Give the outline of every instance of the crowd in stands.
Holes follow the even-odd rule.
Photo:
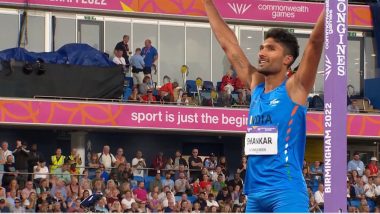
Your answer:
[[[225,156],[217,157],[213,153],[202,159],[198,154],[198,149],[193,149],[190,157],[183,157],[179,150],[171,157],[160,152],[151,160],[146,160],[141,151],[137,151],[135,157],[131,158],[126,157],[122,148],[118,148],[115,155],[111,153],[111,148],[105,145],[100,153],[93,153],[87,162],[85,167],[78,167],[83,163],[75,147],[71,150],[70,154],[63,154],[61,149],[57,148],[53,156],[46,156],[38,152],[35,143],[30,149],[26,143],[18,140],[15,145],[16,149],[10,152],[7,141],[2,143],[0,151],[1,182],[0,197],[0,212],[83,212],[87,211],[100,212],[182,212],[186,213],[195,212],[244,212],[246,200],[243,190],[246,162],[247,158],[243,157],[241,166],[236,170],[229,169]],[[100,197],[95,201],[89,202],[90,198],[95,195]]]
[[[364,213],[372,212],[379,213],[380,211],[380,176],[378,166],[378,161],[376,157],[372,157],[369,164],[365,165],[361,159],[359,153],[355,151],[353,158],[348,163],[347,170],[348,168],[347,177],[347,210],[351,213],[357,212]],[[308,188],[309,196],[309,202],[310,212],[322,212],[324,207],[324,191],[323,176],[324,168],[320,161],[316,161],[309,166],[305,161],[304,163],[303,174]]]

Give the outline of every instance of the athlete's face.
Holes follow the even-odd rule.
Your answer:
[[[274,75],[281,72],[284,68],[288,69],[287,68],[293,60],[293,56],[286,54],[286,50],[283,45],[277,42],[272,38],[269,38],[264,41],[264,43],[260,46],[260,50],[258,54],[258,71],[262,74],[266,76],[270,75]]]

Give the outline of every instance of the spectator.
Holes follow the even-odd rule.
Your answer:
[[[227,184],[227,185],[231,192],[234,188],[235,190],[235,186],[240,186],[240,189],[243,189],[243,180],[241,178],[239,173],[235,173],[234,178],[228,181]]]
[[[80,184],[79,186],[78,178],[75,176],[71,176],[71,182],[66,186],[67,196],[73,198],[81,198],[82,196],[82,192]]]
[[[201,158],[199,157],[198,156],[198,149],[194,148],[192,151],[192,156],[190,156],[188,160],[189,164],[190,172],[190,176],[192,180],[195,180],[200,177],[200,170],[201,170],[203,166],[203,162]]]
[[[17,176],[17,177],[19,184],[21,188],[24,188],[25,184],[27,180],[28,176],[26,173],[28,172],[28,167],[29,155],[30,151],[28,149],[27,151],[27,146],[26,142],[21,142],[21,140],[17,140],[16,143],[16,148],[13,152],[13,153],[15,160],[15,166],[17,171],[21,173]]]
[[[315,161],[313,165],[310,168],[310,173],[312,181],[312,185],[314,186],[318,186],[319,183],[322,182],[323,178],[323,168],[320,163],[320,161]]]
[[[169,206],[169,204],[168,204],[170,200],[175,200],[175,198],[173,192],[171,191],[170,190],[168,186],[165,186],[164,189],[164,191],[160,193],[158,197],[159,197],[160,201],[162,202],[162,206],[165,207]]]
[[[370,171],[370,175],[373,176],[377,176],[378,174],[378,168],[377,163],[378,161],[376,157],[371,157],[371,161],[370,162],[367,166],[367,167]]]
[[[222,78],[221,88],[220,89],[222,93],[223,91],[223,95],[224,105],[226,106],[230,106],[231,102],[231,95],[234,90],[234,84],[235,82],[232,76],[232,71],[233,70],[229,69],[226,74]]]
[[[373,180],[374,179],[370,178],[368,179],[368,183],[364,185],[364,188],[365,196],[367,200],[371,200],[375,201],[376,197],[376,193],[375,192],[376,186],[373,182]]]
[[[4,153],[4,157],[6,158],[10,155],[12,155],[13,156],[12,150],[11,152],[8,148],[8,142],[4,141],[2,144],[2,150]],[[13,163],[14,161],[14,157],[13,158]]]
[[[230,192],[229,191],[227,187],[223,187],[221,191],[219,191],[217,195],[216,200],[220,205],[224,205],[230,203],[232,201],[232,197]]]
[[[0,212],[3,213],[10,213],[11,211],[9,207],[6,203],[5,199],[1,198],[0,201]]]
[[[166,160],[163,155],[163,152],[159,152],[157,156],[153,159],[152,164],[152,168],[154,168],[154,170],[152,171],[156,172],[157,170],[161,170],[165,168]]]
[[[175,207],[175,203],[174,199],[170,199],[168,202],[168,206],[166,208],[165,206],[164,212],[167,213],[173,213],[178,212],[176,206]]]
[[[364,171],[364,175],[362,177],[362,181],[365,183],[363,184],[367,184],[369,179],[372,177],[371,174],[371,173],[370,169],[365,169]]]
[[[1,148],[0,151],[0,186],[1,186],[2,179],[3,177],[3,173],[1,173],[2,172],[4,172],[4,166],[6,162],[6,157],[4,156],[4,152]]]
[[[57,176],[57,178],[62,180],[66,183],[69,183],[71,179],[71,174],[69,170],[69,165],[68,163],[64,163],[62,167],[61,168],[57,168],[54,172],[53,174]]]
[[[29,195],[28,200],[27,198],[25,205],[24,203],[26,211],[26,212],[30,213],[35,212],[37,204],[37,196],[35,192],[31,192]]]
[[[115,49],[115,50],[117,49],[118,50],[122,50],[122,56],[124,59],[125,63],[128,69],[130,63],[129,62],[129,47],[128,43],[130,38],[129,39],[129,35],[124,35],[123,37],[123,41],[120,42],[116,44]]]
[[[50,190],[49,183],[47,179],[46,178],[42,178],[39,183],[38,187],[36,188],[36,192],[39,196],[40,195],[45,192],[49,192]]]
[[[174,102],[174,90],[178,87],[178,83],[176,82],[171,83],[170,81],[166,83],[159,89],[160,98],[162,102]]]
[[[210,209],[212,206],[217,207],[219,207],[219,205],[215,199],[214,195],[212,193],[208,195],[208,199],[206,201],[208,209],[208,211],[212,211]]]
[[[32,144],[31,149],[29,154],[28,167],[28,171],[29,173],[33,173],[34,171],[34,166],[36,166],[38,162],[39,161],[44,159],[44,156],[38,150],[37,144]],[[28,177],[29,181],[30,180],[32,179],[32,175],[30,174]]]
[[[113,202],[111,206],[108,207],[111,207],[110,210],[111,213],[122,213],[123,210],[121,205],[119,201],[117,200]]]
[[[8,194],[6,199],[7,203],[9,206],[11,210],[15,207],[15,200],[17,197],[17,190],[13,190],[8,192],[10,193]]]
[[[310,174],[308,168],[304,167],[302,173],[303,171],[303,176],[305,180],[307,187],[311,187],[312,185],[312,179]]]
[[[95,212],[106,213],[108,213],[108,209],[106,207],[107,202],[105,197],[104,197],[98,201],[95,207]]]
[[[15,179],[17,176],[18,175],[16,169],[15,165],[13,161],[13,155],[8,155],[7,158],[7,160],[4,166],[4,170],[5,174],[3,175],[2,182],[2,186],[6,187],[10,184],[11,180]],[[17,185],[17,180],[16,183]]]
[[[81,202],[80,198],[78,198],[68,206],[70,208],[67,211],[70,213],[83,213],[86,211],[82,208],[81,207]]]
[[[231,193],[231,198],[234,204],[238,204],[239,202],[240,197],[242,192],[241,191],[240,186],[237,185]]]
[[[207,203],[206,199],[205,192],[200,192],[198,199],[194,202],[197,203],[200,205],[200,209],[202,212],[205,211],[206,207],[207,207]]]
[[[221,156],[219,159],[219,165],[220,165],[222,169],[222,173],[223,173],[225,177],[229,177],[230,173],[229,173],[227,161],[225,156]]]
[[[309,212],[312,213],[322,213],[322,212],[318,204],[315,200],[314,196],[312,196],[311,198],[310,196],[309,203]]]
[[[202,181],[199,182],[201,191],[205,191],[207,185],[212,185],[212,183],[210,179],[209,175],[205,174],[203,174]]]
[[[54,196],[56,200],[57,201],[61,200],[62,201],[66,201],[67,197],[67,191],[65,186],[65,182],[62,180],[57,179],[53,179],[52,186],[50,193],[50,195]]]
[[[79,174],[80,172],[80,168],[78,166],[82,165],[82,160],[79,153],[78,153],[76,148],[72,148],[71,150],[71,154],[70,155],[66,157],[66,161],[70,166],[70,171],[74,174]]]
[[[173,175],[175,174],[174,170],[175,168],[173,163],[174,163],[172,158],[169,157],[166,161],[165,168],[164,166],[165,171],[169,172],[172,176]]]
[[[102,153],[98,153],[98,162],[104,166],[107,171],[110,171],[111,169],[111,167],[113,167],[116,161],[116,159],[113,154],[110,153],[110,147],[107,145],[106,144],[103,148],[103,149]]]
[[[108,207],[110,207],[112,206],[114,202],[119,200],[118,195],[119,197],[120,192],[117,185],[114,181],[115,180],[108,180],[107,182],[106,191],[105,189],[105,194],[107,201]]]
[[[150,193],[151,192],[153,192],[153,189],[156,187],[158,187],[159,192],[161,192],[163,188],[163,185],[162,184],[160,171],[157,171],[157,172],[154,179],[150,181],[149,186]]]
[[[359,152],[355,152],[353,158],[353,159],[348,162],[348,172],[351,172],[353,170],[357,170],[359,176],[362,176],[365,168],[364,164],[360,159]]]
[[[37,163],[33,168],[33,179],[35,183],[39,183],[40,180],[48,178],[48,175],[49,171],[47,165],[46,167],[46,162],[42,159],[43,160],[39,160]]]
[[[144,59],[145,66],[144,67],[143,71],[144,75],[149,76],[152,78],[151,74],[152,70],[152,66],[155,71],[156,74],[157,70],[157,67],[158,53],[155,47],[152,46],[151,41],[150,39],[146,39],[145,42],[145,47],[142,48],[141,54]]]
[[[50,168],[51,173],[55,173],[55,170],[62,167],[64,163],[66,157],[62,155],[62,151],[61,148],[57,148],[56,151],[55,155],[51,156],[51,170]]]
[[[144,204],[147,202],[147,194],[148,194],[144,187],[144,182],[140,181],[138,184],[138,188],[133,191],[134,197],[135,195],[135,201],[139,204],[145,203]]]
[[[376,185],[375,192],[376,198],[377,196],[379,199],[380,194],[380,177],[376,177],[374,181],[375,186]]]
[[[123,148],[118,148],[117,150],[117,154],[115,156],[116,161],[115,162],[115,167],[118,167],[120,163],[126,164],[126,162],[127,162],[125,157],[124,154]]]
[[[184,92],[183,89],[179,89],[178,94],[178,96],[176,100],[177,105],[183,105],[188,106],[190,102],[187,92]]]
[[[115,57],[114,55],[113,62],[116,64],[122,67],[124,72],[125,72],[129,71],[127,69],[127,64],[124,57],[123,56],[123,49],[122,49],[118,47],[116,47],[114,53]]]
[[[139,94],[143,95],[147,95],[148,91],[149,90],[153,90],[153,88],[151,84],[151,78],[149,76],[145,76],[143,79],[142,84],[139,85]]]
[[[237,170],[237,173],[240,173],[240,175],[243,181],[245,180],[246,171],[247,161],[247,157],[245,156],[243,156],[241,160],[241,164]]]
[[[141,101],[141,96],[139,94],[138,88],[137,86],[133,86],[131,95],[128,97],[128,101],[137,102],[141,102],[142,100]]]
[[[215,194],[217,194],[223,187],[227,187],[227,185],[225,183],[224,179],[225,179],[223,174],[219,174],[217,178],[217,181],[214,181],[212,184],[212,189]]]
[[[248,105],[249,103],[247,101],[247,95],[251,94],[250,93],[250,89],[249,88],[245,82],[240,80],[239,77],[236,77],[234,86],[235,85],[234,89],[238,94],[239,101],[238,99],[238,105]]]
[[[136,202],[134,198],[132,197],[132,193],[129,189],[125,194],[121,202],[122,206],[124,210],[128,210],[131,209],[131,205]]]
[[[143,75],[143,70],[145,66],[145,63],[143,58],[141,55],[141,50],[140,48],[136,48],[135,53],[131,58],[130,60],[132,68],[133,78],[134,83],[135,85],[139,85],[143,83],[144,73]]]
[[[163,187],[168,186],[170,191],[174,191],[174,182],[171,178],[171,174],[170,171],[166,171],[165,175],[165,179],[162,180],[162,185]]]
[[[184,193],[191,189],[189,182],[185,176],[185,175],[182,171],[179,175],[179,178],[175,181],[175,185],[176,194],[174,195],[179,196],[180,196]]]
[[[98,157],[97,153],[92,153],[91,156],[89,164],[88,163],[89,169],[88,168],[89,172],[89,178],[92,179],[95,177],[96,171],[100,164],[99,165]]]
[[[185,167],[188,167],[187,161],[182,157],[182,154],[180,150],[177,150],[175,154],[174,162],[174,166],[175,170],[178,170],[179,169],[179,165],[181,164]]]
[[[143,102],[147,103],[151,104],[149,103],[153,103],[157,102],[157,100],[155,96],[153,96],[153,92],[152,90],[148,90],[146,95],[144,95],[141,97],[142,101]]]
[[[21,200],[18,198],[16,198],[15,201],[15,205],[12,210],[13,213],[25,213],[25,209],[21,204]]]
[[[324,206],[324,186],[321,182],[321,184],[319,184],[318,189],[314,194],[314,197],[317,204],[318,202],[318,205],[322,210]]]
[[[142,158],[142,153],[139,149],[136,153],[136,157],[132,159],[133,176],[145,177],[144,176],[144,168],[146,167],[146,163],[143,157]]]
[[[355,193],[357,198],[360,199],[365,198],[364,183],[361,179],[362,178],[358,178],[355,185]]]
[[[26,195],[28,198],[31,193],[36,193],[36,191],[33,187],[33,182],[31,181],[27,181],[25,187],[22,191],[21,193],[22,195]]]
[[[212,174],[211,176],[211,180],[214,182],[217,181],[218,177],[221,175],[223,177],[223,181],[224,181],[226,176],[223,172],[222,170],[222,166],[220,165],[218,165],[215,170]]]
[[[209,170],[214,170],[216,167],[218,163],[217,158],[214,153],[211,153],[209,157],[204,160],[204,166]]]

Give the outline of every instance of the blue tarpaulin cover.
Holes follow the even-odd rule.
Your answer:
[[[106,67],[113,67],[117,65],[111,61],[106,54],[97,50],[86,44],[67,44],[62,47],[55,52],[40,53],[30,52],[23,48],[13,48],[0,51],[0,61],[8,61],[12,59],[19,61],[31,62],[32,63],[42,59],[45,63],[56,64],[66,64],[87,66]]]

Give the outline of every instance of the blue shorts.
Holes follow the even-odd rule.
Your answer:
[[[305,213],[309,212],[309,200],[308,196],[307,191],[302,189],[282,190],[269,190],[257,192],[252,193],[248,194],[248,198],[247,202],[246,211],[247,213],[260,212],[275,212],[286,213],[293,212],[291,213],[300,212]]]

